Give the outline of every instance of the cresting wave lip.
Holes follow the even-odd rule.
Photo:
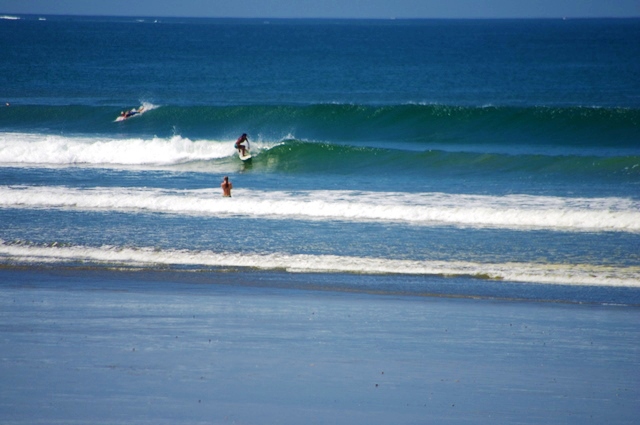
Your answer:
[[[218,189],[179,190],[117,187],[101,187],[80,189],[63,186],[0,186],[0,208],[14,208],[21,209],[44,208],[83,211],[178,214],[217,217],[239,216],[269,219],[336,220],[359,222],[395,222],[424,226],[448,225],[452,226],[502,228],[519,230],[542,229],[562,231],[640,232],[640,201],[624,198],[576,198],[523,195],[494,196],[438,193],[373,192],[338,190],[296,191],[262,191],[246,189],[235,189],[233,198],[222,198]]]
[[[151,269],[165,265],[253,268],[268,270],[285,270],[289,272],[383,274],[430,275],[446,277],[465,276],[486,279],[531,283],[588,286],[640,287],[640,267],[614,267],[583,264],[490,263],[480,263],[460,261],[399,260],[327,255],[299,255],[282,253],[262,254],[236,253],[223,253],[211,251],[165,250],[148,247],[129,248],[108,246],[95,247],[79,246],[40,246],[0,242],[0,263],[96,263],[104,265],[125,265]]]

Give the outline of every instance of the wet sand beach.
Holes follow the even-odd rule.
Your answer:
[[[143,274],[115,272],[24,270],[5,269],[0,272],[0,417],[5,424],[91,423],[96,424],[295,424],[306,423],[331,424],[512,423],[533,424],[636,423],[640,396],[640,322],[637,307],[627,306],[368,294],[238,285],[211,284],[194,283],[189,274]],[[260,274],[246,276],[258,281]]]

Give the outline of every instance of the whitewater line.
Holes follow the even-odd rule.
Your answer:
[[[147,188],[103,187],[81,189],[62,186],[0,186],[0,208],[39,209],[52,209],[89,211],[141,213],[163,213],[217,217],[240,216],[269,219],[336,220],[359,222],[398,222],[424,226],[445,225],[518,229],[547,229],[565,231],[599,231],[640,232],[640,202],[624,198],[570,198],[522,195],[495,196],[431,193],[409,193],[342,191],[259,191],[247,189],[234,190],[234,198],[221,198],[219,189],[176,190]]]
[[[10,244],[0,241],[0,263],[80,263],[94,262],[111,265],[124,265],[148,268],[170,265],[217,267],[244,267],[268,270],[285,270],[289,272],[381,274],[430,275],[449,277],[460,276],[528,283],[597,286],[640,287],[640,267],[617,267],[582,264],[482,263],[458,261],[423,261],[325,255],[300,255],[279,253],[265,254],[235,253],[224,253],[209,251],[179,250],[172,249],[162,250],[150,247],[130,248],[107,246],[96,247],[76,246],[42,246],[18,244]]]

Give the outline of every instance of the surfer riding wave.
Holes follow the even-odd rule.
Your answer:
[[[242,156],[246,156],[246,151],[249,147],[249,143],[246,132],[245,134],[244,132],[237,140],[234,145],[236,149],[240,152]],[[246,141],[246,146],[242,143],[245,143]]]

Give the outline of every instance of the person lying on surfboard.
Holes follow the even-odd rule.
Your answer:
[[[142,113],[144,106],[140,106],[137,110],[135,108],[126,113],[126,116],[127,118],[132,116],[138,114]]]
[[[247,134],[243,133],[237,140],[234,145],[236,149],[242,152],[242,156],[246,156],[246,152],[247,146],[246,146],[242,144],[245,142],[248,144],[249,142],[247,138]]]
[[[120,115],[121,118],[126,119],[137,114],[139,114],[143,112],[144,106],[141,106],[137,109],[134,108],[128,111],[122,111]]]

